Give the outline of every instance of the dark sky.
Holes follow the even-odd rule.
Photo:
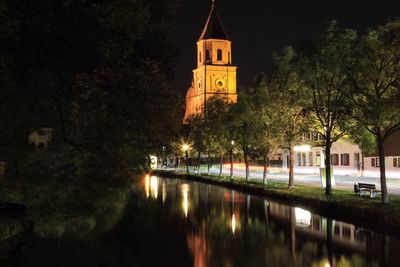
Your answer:
[[[364,33],[369,28],[383,24],[389,19],[400,18],[400,0],[247,0],[243,1],[235,0],[216,0],[216,5],[227,33],[232,41],[233,53],[232,57],[233,63],[238,66],[238,86],[250,86],[254,77],[262,71],[267,72],[270,65],[272,53],[286,46],[295,44],[300,41],[323,33],[332,19],[337,20],[340,28],[352,28]],[[211,0],[183,0],[178,12],[176,34],[180,53],[176,77],[173,84],[178,92],[182,92],[183,98],[192,78],[192,71],[196,66],[196,43],[203,29],[211,7]]]

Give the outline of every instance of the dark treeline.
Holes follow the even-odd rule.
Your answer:
[[[0,165],[4,170],[0,176],[0,207],[14,207],[18,205],[27,211],[27,215],[34,224],[34,230],[39,236],[52,237],[79,231],[88,232],[99,226],[95,219],[107,213],[112,214],[121,209],[120,204],[115,204],[117,199],[126,199],[127,186],[137,172],[147,168],[148,155],[157,151],[167,141],[176,134],[175,130],[180,128],[181,104],[169,88],[173,76],[177,55],[173,26],[177,1],[166,0],[118,1],[56,0],[52,1],[0,0]],[[17,229],[17,222],[1,229]],[[9,234],[2,231],[0,235],[4,239]],[[9,223],[2,219],[0,224]]]
[[[190,126],[189,140],[197,154],[204,153],[218,155],[231,151],[234,147],[243,156],[246,167],[246,179],[249,179],[249,157],[262,158],[264,163],[264,183],[266,179],[269,156],[279,148],[289,150],[289,188],[294,185],[293,167],[294,163],[294,146],[303,143],[302,137],[304,133],[311,133],[319,136],[318,140],[309,144],[324,147],[327,184],[325,193],[329,197],[332,193],[330,152],[332,143],[344,138],[357,144],[365,151],[377,150],[379,157],[383,204],[389,201],[386,184],[384,153],[383,142],[400,128],[400,21],[396,20],[370,30],[364,35],[359,35],[352,29],[339,30],[334,20],[325,33],[315,40],[304,43],[297,48],[287,47],[273,55],[273,64],[271,73],[259,75],[253,87],[240,90],[237,104],[230,105],[217,98],[209,100],[205,116],[194,117]]]
[[[6,162],[5,177],[28,179],[47,176],[57,177],[70,176],[95,176],[96,180],[126,177],[129,171],[145,164],[147,155],[154,151],[172,132],[174,122],[178,123],[176,100],[167,87],[174,74],[174,61],[177,55],[171,26],[176,6],[176,1],[159,0],[155,1],[31,1],[21,0],[11,1],[1,0],[0,5],[0,51],[1,107],[0,160]],[[50,128],[51,138],[46,149],[38,149],[28,141],[28,136],[34,132]]]

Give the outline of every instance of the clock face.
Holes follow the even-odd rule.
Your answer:
[[[223,88],[225,84],[224,81],[225,80],[223,80],[219,78],[220,79],[216,79],[215,83],[217,88],[219,89]]]

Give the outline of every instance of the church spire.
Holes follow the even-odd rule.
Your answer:
[[[199,39],[199,41],[205,39],[216,39],[229,40],[229,38],[225,31],[220,17],[215,6],[215,0],[212,0],[212,5],[211,10],[204,29]]]

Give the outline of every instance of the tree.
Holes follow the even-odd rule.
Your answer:
[[[355,70],[351,72],[350,83],[351,89],[348,96],[352,103],[356,108],[353,109],[352,116],[374,136],[376,141],[379,158],[381,189],[382,193],[382,203],[388,203],[389,199],[386,182],[384,142],[388,138],[395,132],[400,130],[400,112],[399,108],[400,98],[400,20],[396,20],[369,31],[361,40],[357,53]]]
[[[246,174],[246,181],[248,181],[250,177],[249,160],[250,154],[256,150],[260,145],[260,134],[263,134],[261,121],[259,115],[256,110],[253,99],[254,88],[250,88],[247,90],[243,90],[239,91],[238,100],[237,104],[233,105],[231,124],[231,132],[233,133],[235,142],[242,150],[245,164]]]
[[[258,135],[258,149],[263,159],[263,183],[266,184],[269,164],[269,157],[272,151],[276,150],[280,144],[279,145],[280,129],[279,120],[281,115],[279,110],[274,103],[276,103],[276,98],[274,90],[273,81],[263,73],[258,79],[257,79],[252,96],[252,100],[254,104],[255,111],[260,121],[260,132]]]
[[[307,118],[306,113],[307,113],[306,104],[308,98],[305,93],[299,82],[296,66],[296,53],[291,47],[287,47],[279,53],[273,55],[274,68],[270,83],[269,82],[272,92],[272,98],[270,103],[272,111],[274,126],[277,127],[280,133],[280,140],[281,146],[289,151],[289,188],[294,186],[294,147],[296,143],[300,142],[306,127]]]
[[[168,89],[168,82],[172,78],[175,47],[171,38],[171,19],[177,2],[164,0],[148,1],[34,1],[18,0],[14,1],[0,0],[0,18],[8,23],[0,25],[1,39],[0,49],[1,111],[0,152],[2,160],[7,160],[7,176],[32,177],[42,176],[39,169],[25,167],[39,165],[51,176],[54,169],[67,170],[78,177],[97,177],[97,179],[126,178],[131,171],[145,166],[147,155],[157,152],[176,127],[179,117],[175,115],[178,109],[173,103],[179,104]],[[27,143],[29,134],[42,128],[52,128],[52,137],[46,154]],[[66,168],[71,165],[75,168]]]
[[[222,175],[224,155],[229,148],[233,137],[232,133],[229,130],[229,125],[231,121],[231,104],[227,103],[226,100],[218,97],[211,97],[207,102],[207,110],[205,118],[205,123],[210,131],[209,142],[209,148],[211,151],[219,156],[219,163],[220,169],[219,174]]]
[[[357,35],[353,30],[347,30],[342,33],[338,33],[336,22],[332,22],[325,37],[321,41],[311,55],[303,55],[299,65],[302,84],[312,100],[308,107],[311,112],[308,117],[311,123],[310,129],[314,132],[318,132],[322,136],[324,140],[326,175],[326,196],[330,196],[332,191],[331,180],[331,145],[345,135],[347,131],[350,114],[350,109],[347,103],[346,95],[348,88],[348,71],[350,67],[348,63],[352,58],[352,53],[356,45]]]

